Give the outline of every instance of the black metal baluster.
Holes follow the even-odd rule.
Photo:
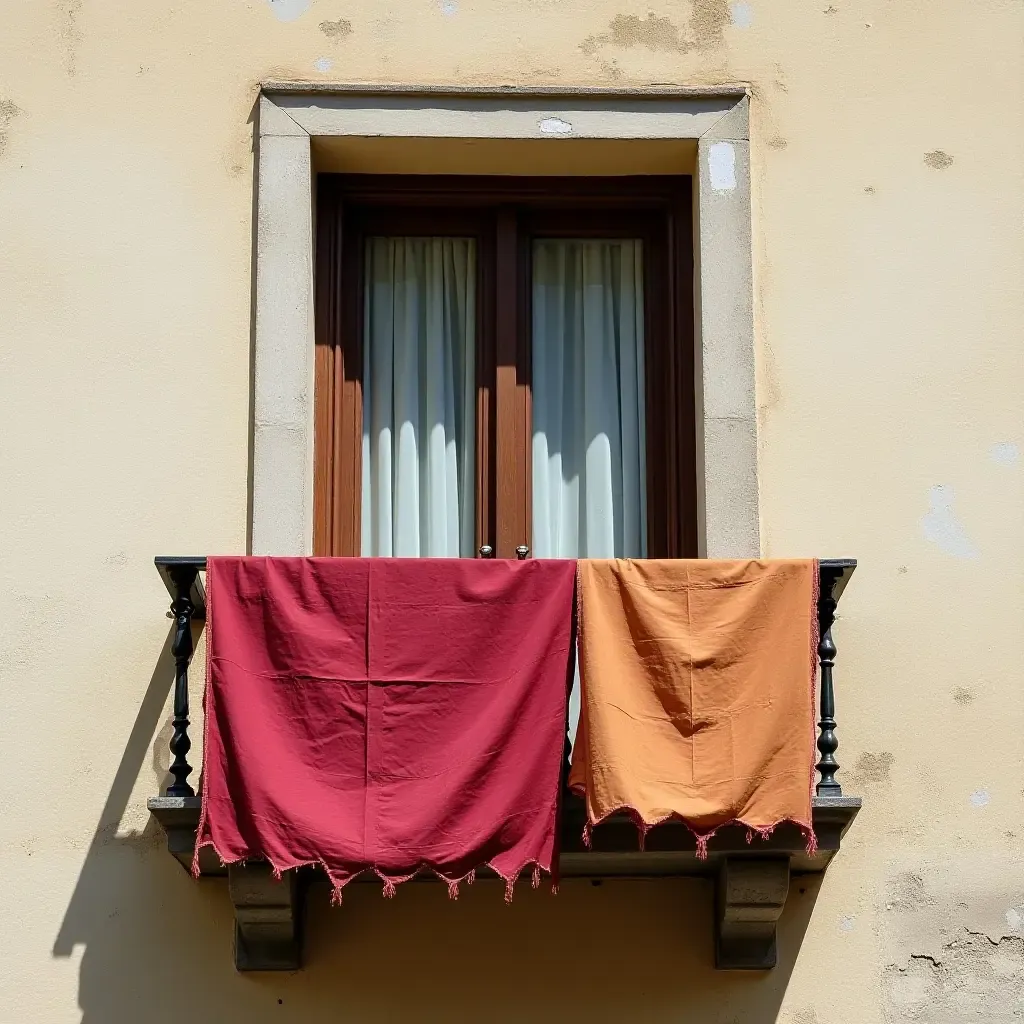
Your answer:
[[[183,566],[174,568],[169,572],[176,593],[170,608],[175,619],[175,631],[171,649],[175,660],[175,681],[173,711],[173,735],[169,745],[173,758],[169,770],[174,779],[164,795],[178,797],[193,797],[196,793],[186,779],[193,770],[186,759],[192,744],[188,736],[189,716],[188,668],[193,652],[191,625],[195,609],[191,595],[198,571],[195,567]]]
[[[517,560],[525,560],[529,555],[530,550],[528,546],[524,545],[519,545],[515,550]]]
[[[483,559],[494,559],[494,550],[492,546],[488,545],[484,545],[479,548],[479,557]]]
[[[834,777],[840,766],[834,756],[839,744],[835,734],[836,725],[833,674],[834,659],[837,651],[830,632],[835,619],[837,600],[834,594],[837,584],[842,576],[842,571],[820,566],[820,586],[817,610],[819,626],[818,654],[820,662],[820,717],[817,747],[821,755],[816,767],[820,777],[816,787],[816,793],[821,796],[842,796],[841,786]]]

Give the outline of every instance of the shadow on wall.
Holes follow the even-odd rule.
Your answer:
[[[564,882],[557,896],[521,881],[511,905],[504,904],[501,884],[482,880],[451,902],[444,886],[429,883],[400,885],[396,899],[384,900],[378,883],[349,886],[341,909],[329,906],[329,888],[319,876],[306,893],[305,969],[291,974],[237,975],[232,961],[232,914],[224,879],[192,880],[166,851],[162,832],[152,821],[141,837],[120,838],[114,834],[138,777],[152,773],[146,759],[174,670],[167,640],[149,684],[52,952],[57,957],[68,957],[76,946],[84,946],[78,991],[83,1024],[178,1024],[184,1017],[196,1024],[361,1021],[519,1022],[524,1020],[657,1021],[680,1019],[708,1024],[775,1024],[818,892],[819,877],[795,878],[779,929],[779,967],[768,973],[723,973],[713,969],[713,884],[708,880]]]

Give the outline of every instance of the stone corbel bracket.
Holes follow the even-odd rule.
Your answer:
[[[234,956],[236,969],[240,971],[295,971],[301,966],[298,885],[297,871],[288,871],[277,880],[268,864],[262,862],[228,867],[228,888],[235,915]]]
[[[298,872],[289,871],[276,880],[269,865],[262,862],[224,866],[210,847],[204,847],[199,853],[199,871],[202,878],[227,876],[229,892],[235,915],[234,956],[237,971],[293,971],[301,968],[301,878]],[[149,809],[166,832],[168,850],[187,871],[191,871],[201,804],[201,797],[162,797],[149,799]]]
[[[776,928],[789,892],[790,866],[788,857],[771,858],[724,857],[720,864],[717,877],[715,919],[715,966],[721,970],[767,970],[775,967],[777,962]]]

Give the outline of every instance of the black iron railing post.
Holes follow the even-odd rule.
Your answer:
[[[169,770],[173,778],[164,795],[178,797],[194,796],[195,792],[187,780],[193,770],[186,759],[192,744],[188,736],[189,718],[188,668],[193,653],[192,620],[195,609],[191,596],[199,568],[192,566],[175,566],[168,573],[175,593],[170,607],[176,623],[171,649],[175,662],[175,679],[173,701],[173,734],[169,745],[173,758]]]
[[[820,717],[817,747],[821,755],[816,767],[820,777],[815,792],[820,796],[842,796],[841,786],[834,777],[840,766],[834,756],[839,744],[835,734],[836,727],[833,670],[836,649],[831,633],[837,606],[836,586],[843,577],[843,571],[826,565],[820,565],[820,585],[817,609],[819,626],[818,656],[820,663]]]

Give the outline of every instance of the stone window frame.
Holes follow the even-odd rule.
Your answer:
[[[255,298],[252,449],[251,553],[258,555],[310,555],[313,541],[314,216],[315,172],[313,141],[318,138],[547,139],[556,146],[560,137],[614,140],[670,140],[696,142],[694,181],[695,364],[699,550],[706,557],[758,557],[760,552],[753,307],[749,130],[749,95],[745,87],[598,89],[368,87],[302,83],[267,83],[260,94],[256,153]]]

